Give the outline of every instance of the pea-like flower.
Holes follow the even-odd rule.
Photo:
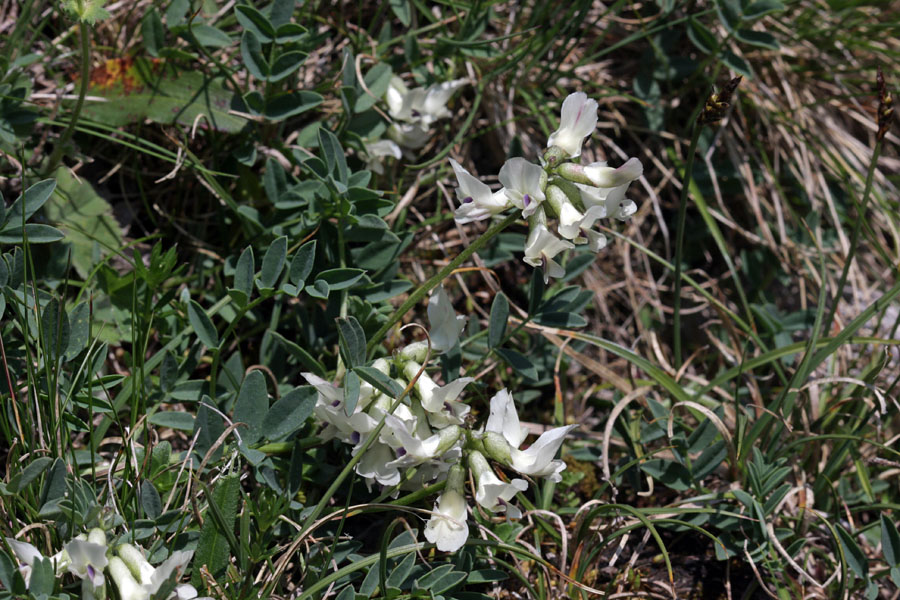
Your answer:
[[[565,435],[577,426],[573,425],[555,428],[545,432],[525,451],[518,449],[525,437],[520,425],[511,395],[507,394],[498,394],[491,400],[491,415],[485,428],[485,445],[495,458],[504,462],[520,473],[537,477],[546,477],[553,481],[560,481],[559,473],[565,469],[565,462],[553,459],[564,440]]]
[[[518,157],[506,160],[499,173],[499,179],[510,202],[522,211],[522,216],[527,217],[534,213],[538,207],[545,199],[545,194],[541,187],[542,182],[546,177],[543,168],[522,158]]]
[[[459,184],[456,191],[461,204],[454,213],[456,222],[460,224],[464,224],[489,218],[509,208],[512,204],[504,189],[492,193],[489,187],[473,176],[455,160],[450,159]]]
[[[433,514],[427,523],[424,532],[426,539],[430,542],[435,544],[438,550],[446,552],[455,552],[465,544],[469,533],[466,521],[467,515],[467,505],[464,493],[464,485],[465,473],[463,468],[457,464],[450,468],[445,487],[434,506]]]
[[[559,278],[565,274],[565,269],[553,259],[556,255],[564,250],[574,248],[574,244],[565,240],[561,240],[548,230],[544,224],[537,224],[531,231],[526,242],[524,261],[532,266],[541,267],[543,271],[545,284],[549,282],[550,277]]]
[[[469,465],[475,477],[477,486],[475,498],[479,505],[491,512],[505,512],[510,518],[521,518],[521,511],[514,505],[509,502],[519,492],[527,490],[528,484],[524,479],[515,478],[508,484],[499,479],[483,455],[477,451],[471,451],[468,456]]]
[[[588,98],[584,92],[576,92],[568,96],[562,104],[560,127],[550,135],[547,144],[548,149],[554,146],[561,148],[570,158],[576,158],[580,156],[583,142],[585,138],[592,134],[597,124],[598,119],[597,115],[598,105],[596,101]]]
[[[43,561],[44,557],[41,553],[34,545],[11,538],[5,538],[16,556],[19,571],[25,582],[26,588],[29,588],[33,566],[36,561]],[[67,553],[63,550],[53,556],[49,557],[54,566],[57,575],[64,572],[70,560]]]

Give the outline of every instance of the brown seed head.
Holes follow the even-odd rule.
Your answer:
[[[697,120],[698,125],[702,125],[714,123],[723,118],[730,104],[732,96],[742,79],[742,77],[738,76],[729,81],[719,93],[713,93],[709,96],[703,109],[700,113]]]

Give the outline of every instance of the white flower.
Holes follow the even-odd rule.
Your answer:
[[[394,119],[410,122],[420,122],[426,127],[438,120],[452,115],[446,107],[447,103],[456,89],[469,82],[465,79],[455,80],[432,85],[427,88],[419,88],[408,89],[401,79],[395,75],[392,79],[385,97],[391,115]]]
[[[382,165],[382,159],[386,157],[393,157],[399,160],[402,156],[402,152],[399,146],[392,140],[383,139],[378,141],[364,143],[367,165],[368,169],[378,174],[384,173],[384,169]]]
[[[614,218],[620,220],[625,220],[637,212],[636,203],[624,197],[629,183],[610,188],[596,187],[575,183],[576,187],[580,190],[582,200],[586,207],[603,207],[603,212],[598,218]]]
[[[565,269],[552,259],[563,250],[574,248],[574,244],[565,240],[561,240],[554,236],[543,224],[539,224],[532,229],[526,242],[525,251],[525,262],[535,267],[542,267],[543,271],[545,284],[549,282],[550,277],[559,278],[565,274]]]
[[[596,127],[598,103],[592,99],[588,99],[586,94],[582,92],[576,92],[568,96],[562,104],[560,127],[551,134],[548,140],[547,147],[557,146],[563,149],[570,158],[577,158],[581,153],[581,148],[585,137],[591,135]]]
[[[118,556],[114,556],[109,559],[109,571],[118,588],[121,600],[147,600],[155,595],[165,584],[179,581],[185,567],[193,556],[193,551],[175,551],[161,564],[156,568],[152,567],[138,548],[130,544],[122,544],[115,549]],[[178,584],[166,598],[181,600],[191,600],[197,596],[197,590],[188,584]]]
[[[87,540],[76,538],[71,541],[64,547],[70,558],[68,571],[82,580],[82,596],[87,597],[104,596],[103,589],[105,585],[105,579],[103,573],[108,563],[106,555],[107,548],[105,534],[102,529],[94,529]]]
[[[428,141],[430,137],[429,131],[420,123],[394,122],[388,129],[387,134],[392,140],[404,148],[412,150],[416,150],[424,146]]]
[[[499,173],[499,179],[503,186],[507,196],[514,206],[522,210],[522,214],[525,218],[531,215],[545,199],[545,195],[541,188],[541,181],[544,174],[543,168],[522,158],[512,158],[505,162]]]
[[[18,561],[18,568],[25,582],[26,588],[28,588],[35,561],[42,561],[44,557],[36,547],[29,543],[16,540],[12,538],[6,538],[6,540],[15,554]],[[64,572],[70,560],[67,553],[63,550],[49,558],[54,565],[57,576]]]
[[[583,171],[593,184],[595,186],[603,188],[614,188],[631,182],[641,177],[643,170],[642,164],[639,159],[632,157],[621,166],[617,168],[608,167],[606,162],[596,162],[583,167]]]
[[[451,407],[465,387],[475,379],[470,377],[461,377],[443,386],[439,386],[427,373],[423,372],[416,382],[415,387],[423,407],[427,411],[433,413],[439,413]],[[411,380],[421,369],[421,365],[413,361],[408,361],[404,366],[404,374]]]
[[[502,435],[509,448],[509,462],[511,467],[520,473],[537,477],[548,477],[555,482],[560,479],[558,473],[566,467],[562,460],[553,460],[568,431],[578,426],[574,425],[555,428],[545,432],[525,451],[517,450],[527,435],[526,431],[521,427],[512,396],[504,389],[491,399],[490,415],[485,428],[486,433]],[[504,446],[501,453],[505,455],[506,451],[505,445],[501,439],[495,444],[496,438],[491,438],[491,447]],[[506,460],[505,456],[501,459]]]
[[[427,313],[430,326],[429,333],[432,349],[437,352],[445,352],[451,349],[457,343],[459,336],[467,321],[467,317],[456,314],[451,301],[442,284],[430,296],[427,308]]]
[[[355,470],[361,477],[365,478],[370,489],[371,482],[375,481],[384,486],[393,486],[400,483],[401,475],[397,466],[388,466],[396,458],[393,450],[389,445],[376,441],[367,449]],[[359,452],[355,449],[353,455]]]
[[[476,501],[487,510],[494,512],[506,512],[510,518],[521,518],[521,513],[518,508],[508,502],[518,493],[527,490],[528,484],[525,480],[517,478],[508,483],[502,482],[496,475],[481,452],[473,451],[468,456],[470,466],[475,476],[477,485],[476,494]]]
[[[554,460],[555,456],[563,442],[566,434],[578,425],[570,425],[552,429],[542,434],[527,450],[523,451],[514,448],[510,449],[511,467],[520,473],[537,477],[545,477],[553,481],[561,481],[560,472],[565,469],[565,463],[561,460]]]
[[[390,444],[396,451],[398,458],[390,463],[389,466],[405,467],[415,465],[438,457],[455,445],[459,438],[461,431],[459,427],[452,425],[444,428],[424,440],[411,434],[406,423],[392,415],[388,414],[385,421],[386,427],[394,437],[397,445]]]
[[[434,507],[433,514],[427,523],[424,532],[426,539],[430,542],[436,544],[438,550],[446,552],[455,552],[464,545],[468,537],[468,527],[466,523],[467,511],[467,506],[464,494],[464,470],[458,464],[451,467],[447,480],[447,484]]]
[[[512,395],[504,388],[490,399],[490,411],[488,420],[485,427],[485,431],[491,431],[502,434],[509,444],[517,449],[528,435],[527,429],[521,427]]]
[[[503,189],[493,193],[488,186],[473,176],[454,160],[450,160],[458,180],[457,195],[461,203],[454,213],[456,222],[460,224],[486,219],[512,206],[511,202]]]
[[[135,579],[125,562],[119,556],[114,556],[109,559],[108,567],[110,575],[117,586],[121,600],[148,600],[149,595],[142,585]]]

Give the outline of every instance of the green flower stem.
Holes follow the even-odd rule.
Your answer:
[[[855,221],[851,237],[849,249],[841,275],[833,296],[830,309],[823,323],[824,331],[829,332],[848,278],[850,268],[853,262],[856,253],[873,182],[874,173],[882,147],[882,140],[878,140],[874,148],[872,158],[869,165],[866,178],[863,196],[859,206],[859,213]]]
[[[695,124],[688,152],[686,165],[682,183],[682,190],[677,221],[676,243],[674,261],[675,272],[673,316],[674,354],[674,369],[679,369],[682,364],[681,319],[682,262],[685,224],[688,197],[693,168],[694,158],[700,134],[702,127]]]
[[[90,78],[90,61],[91,57],[90,34],[90,25],[81,21],[80,25],[81,43],[81,63],[80,84],[78,97],[67,127],[58,141],[48,161],[46,173],[51,174],[59,164],[65,146],[73,135],[83,107]]]
[[[435,275],[419,286],[391,316],[387,322],[370,338],[367,344],[367,351],[370,355],[373,349],[379,344],[387,333],[408,311],[425,297],[430,291],[436,287],[454,270],[471,257],[471,255],[483,248],[489,241],[519,218],[519,212],[517,211],[494,223],[489,228]]]

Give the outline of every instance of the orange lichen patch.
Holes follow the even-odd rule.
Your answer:
[[[90,76],[91,87],[95,89],[108,90],[114,87],[121,86],[121,92],[127,94],[144,87],[147,73],[155,71],[161,66],[161,61],[157,59],[142,59],[136,60],[132,57],[106,59],[102,65],[93,69]]]

